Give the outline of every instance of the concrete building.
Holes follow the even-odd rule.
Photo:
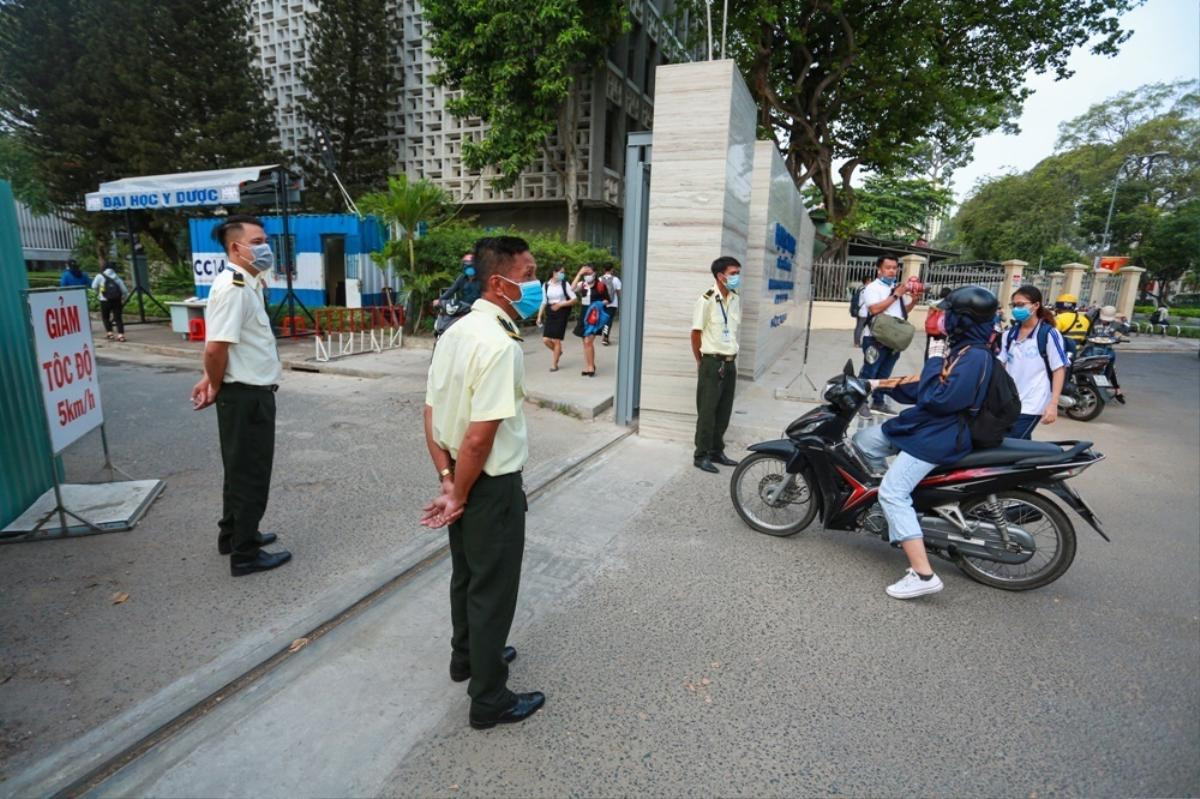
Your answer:
[[[16,200],[16,215],[23,256],[27,270],[36,271],[50,271],[62,269],[64,264],[68,260],[80,234],[79,228],[55,215],[41,216],[33,213],[27,206]]]
[[[461,142],[484,131],[478,119],[458,119],[445,110],[448,93],[430,80],[438,66],[424,45],[428,29],[418,0],[394,0],[401,37],[397,62],[401,71],[399,109],[388,133],[396,145],[396,171],[436,182],[484,224],[510,224],[531,230],[566,229],[566,212],[562,177],[545,159],[531,166],[514,187],[500,191],[493,189],[485,176],[462,168]],[[689,26],[688,16],[675,14],[676,0],[629,0],[630,30],[611,46],[605,63],[579,86],[580,112],[576,139],[582,155],[576,179],[581,208],[580,237],[615,250],[619,243],[625,133],[649,129],[653,118],[654,68],[661,64],[690,60],[681,35]],[[281,147],[294,153],[308,132],[298,112],[297,100],[305,93],[299,77],[307,56],[305,13],[316,10],[316,0],[253,0],[252,13],[269,95],[275,107]]]

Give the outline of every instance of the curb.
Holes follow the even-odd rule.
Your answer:
[[[236,692],[243,690],[295,654],[288,647],[299,638],[315,639],[351,619],[446,557],[450,548],[443,535],[415,542],[382,569],[364,569],[343,584],[367,587],[353,591],[349,602],[337,586],[328,590],[305,616],[282,629],[253,634],[231,644],[225,656],[182,676],[150,696],[37,761],[3,782],[3,796],[76,796],[89,793],[121,769]],[[535,501],[561,480],[586,468],[587,463],[631,436],[636,430],[616,428],[614,436],[588,451],[547,471],[533,472],[540,481],[525,490],[529,501]]]

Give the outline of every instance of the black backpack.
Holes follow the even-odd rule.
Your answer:
[[[113,279],[103,274],[104,280],[102,294],[102,298],[107,301],[119,301],[122,297],[122,293],[119,284]]]
[[[850,303],[850,316],[857,318],[859,314],[862,289],[861,287],[852,292]]]
[[[987,387],[980,405],[962,412],[964,420],[970,432],[973,449],[993,448],[1000,445],[1021,412],[1021,402],[1016,385],[1006,370],[998,365],[991,352],[987,350],[990,375],[986,371],[979,384],[987,380]]]

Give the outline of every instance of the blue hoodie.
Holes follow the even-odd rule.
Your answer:
[[[889,440],[902,451],[921,460],[940,465],[951,465],[972,451],[970,431],[960,412],[980,406],[986,393],[987,384],[996,363],[988,344],[994,328],[993,322],[972,324],[952,337],[951,356],[964,352],[943,383],[941,376],[943,357],[930,358],[925,364],[919,383],[903,385],[891,390],[891,396],[901,403],[916,404],[883,425],[883,431]]]

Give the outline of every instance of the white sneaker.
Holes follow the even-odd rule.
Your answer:
[[[944,587],[943,583],[935,573],[930,580],[922,580],[913,569],[909,568],[905,573],[904,577],[897,582],[887,587],[886,592],[889,596],[899,599],[909,599],[941,591]]]

